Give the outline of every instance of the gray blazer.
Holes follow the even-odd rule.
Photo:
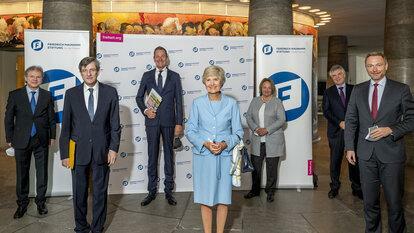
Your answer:
[[[280,99],[273,97],[270,101],[266,103],[264,115],[264,125],[268,132],[269,133],[265,136],[266,142],[266,157],[279,157],[285,155],[285,147],[284,126],[286,122],[285,111],[282,103]],[[260,97],[255,97],[251,102],[248,109],[246,116],[247,123],[249,127],[253,132],[260,127],[259,122],[259,110],[263,103]],[[251,139],[252,143],[252,155],[260,156],[260,144],[261,142],[260,137],[252,133]]]
[[[393,163],[404,162],[406,159],[404,141],[404,135],[414,130],[414,101],[408,85],[388,79],[386,81],[377,116],[374,121],[370,114],[369,102],[368,101],[370,81],[359,84],[353,90],[348,106],[345,119],[345,131],[344,135],[345,143],[345,150],[357,150],[356,153],[361,160],[369,160],[374,150],[379,160],[383,163]],[[381,127],[390,127],[394,133],[375,142],[365,140],[369,127],[374,125]]]

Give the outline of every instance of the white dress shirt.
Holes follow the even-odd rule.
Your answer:
[[[377,104],[378,110],[380,106],[380,104],[384,90],[386,83],[386,77],[385,77],[378,82],[377,91],[378,89],[377,98],[378,96]],[[369,107],[371,111],[372,109],[372,95],[373,95],[375,80],[374,82],[371,78],[370,82],[369,91],[368,102],[369,100]]]
[[[336,85],[337,90],[340,97],[340,89],[338,88],[343,87],[342,91],[344,92],[345,99],[346,97],[346,84],[344,83],[341,85]]]
[[[36,92],[34,96],[36,101],[36,105],[37,104],[39,95],[39,88],[38,88],[34,90],[33,90],[26,85],[26,89],[29,101],[29,103],[31,103],[32,95],[32,91],[35,91]]]
[[[98,100],[99,86],[99,82],[95,82],[97,83],[91,88],[95,89],[93,90],[94,104],[94,115],[96,112]],[[84,97],[86,109],[88,109],[88,105],[90,92],[89,89],[90,87],[84,83],[83,86],[84,93]]]
[[[259,124],[260,128],[264,128],[265,126],[264,119],[264,115],[266,104],[267,103],[263,103],[260,109],[259,110]],[[266,136],[261,136],[260,138],[261,142],[266,142]]]
[[[161,74],[162,76],[162,85],[163,83],[162,87],[166,86],[165,85],[166,80],[167,76],[167,67],[164,67],[162,70]],[[156,68],[155,73],[155,82],[158,87],[158,77],[160,69]]]

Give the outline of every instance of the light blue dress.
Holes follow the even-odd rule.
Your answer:
[[[209,206],[213,206],[217,204],[231,204],[231,197],[232,185],[230,171],[232,155],[232,150],[239,142],[243,137],[243,131],[241,123],[239,108],[236,100],[221,93],[221,101],[210,101],[207,95],[196,98],[193,102],[185,131],[187,139],[193,144],[193,175],[194,197],[194,202]],[[213,154],[206,148],[202,145],[206,141],[218,142],[225,141],[228,147],[217,156]]]

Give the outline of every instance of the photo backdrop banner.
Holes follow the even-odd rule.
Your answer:
[[[257,74],[256,85],[258,89],[260,81],[264,78],[269,78],[274,81],[277,93],[277,97],[282,100],[286,113],[287,124],[285,130],[286,156],[281,158],[278,182],[278,187],[283,188],[313,188],[312,136],[311,105],[312,63],[312,44],[313,40],[312,36],[256,36],[256,70]]]
[[[169,68],[180,74],[183,88],[184,123],[188,117],[192,101],[197,97],[206,94],[205,88],[202,82],[202,75],[205,68],[211,65],[217,65],[224,68],[226,81],[222,89],[223,93],[233,97],[238,101],[242,117],[242,121],[245,128],[245,143],[249,144],[249,131],[245,122],[244,115],[253,96],[254,64],[254,38],[248,37],[216,37],[194,36],[131,35],[123,34],[103,34],[97,33],[97,57],[101,63],[101,71],[99,80],[116,88],[119,95],[122,130],[121,142],[118,161],[111,169],[109,184],[109,193],[147,193],[147,142],[143,115],[137,106],[135,99],[143,73],[154,68],[153,51],[158,45],[166,48],[169,54],[170,62]],[[182,139],[184,150],[175,153],[175,175],[176,191],[192,191],[192,158],[191,145],[184,136]],[[161,150],[158,173],[160,178],[159,183],[159,192],[164,190],[163,184],[164,176],[162,147]],[[250,189],[250,173],[244,175],[242,189]]]
[[[72,193],[72,183],[70,170],[62,167],[58,145],[58,141],[60,134],[60,125],[62,116],[65,91],[83,82],[78,69],[78,65],[81,59],[89,55],[89,31],[83,31],[47,30],[25,30],[24,35],[25,45],[24,49],[25,59],[25,68],[35,65],[43,67],[44,73],[43,83],[41,87],[51,92],[55,105],[57,127],[56,140],[49,149],[49,161],[48,184],[47,195],[68,195]],[[34,157],[31,162],[30,179],[30,193],[32,196],[35,192],[35,180]]]

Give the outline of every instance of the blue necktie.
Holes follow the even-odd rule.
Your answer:
[[[91,120],[92,121],[93,121],[94,115],[94,103],[93,88],[90,88],[88,89],[90,93],[89,95],[88,104],[88,113]]]
[[[162,74],[162,70],[160,70],[158,76],[158,81],[157,79],[158,84],[157,82],[158,86],[158,89],[161,90],[162,90],[163,86]]]
[[[36,101],[35,97],[36,91],[31,91],[32,96],[31,99],[30,103],[32,112],[34,115],[36,106]],[[33,137],[36,133],[36,128],[34,123],[33,121],[31,132],[31,137]]]

